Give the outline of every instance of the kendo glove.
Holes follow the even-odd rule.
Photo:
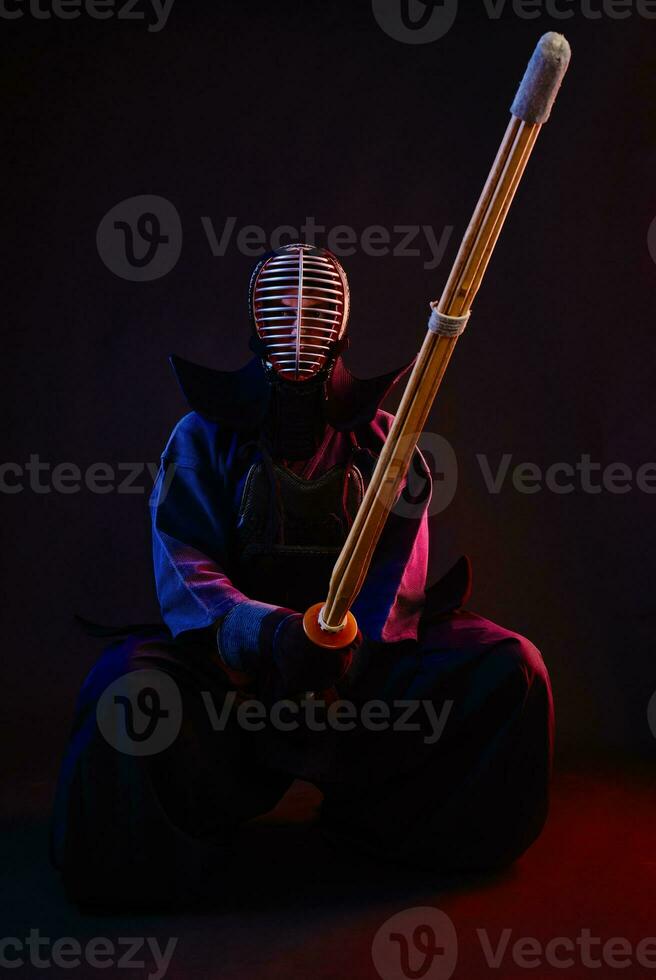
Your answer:
[[[310,641],[304,632],[302,615],[292,610],[248,600],[233,608],[222,620],[217,630],[217,642],[221,658],[231,672],[257,680],[259,688],[279,696],[293,696],[311,691],[323,691],[332,688],[348,671],[355,649],[361,644],[361,633],[348,648],[337,650],[321,648]]]

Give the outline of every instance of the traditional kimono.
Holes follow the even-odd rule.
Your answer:
[[[362,635],[345,675],[326,691],[284,691],[267,682],[266,664],[255,679],[226,668],[215,643],[216,625],[236,609],[283,607],[301,612],[326,596],[330,572],[371,475],[392,420],[378,405],[401,374],[357,382],[339,359],[326,392],[303,387],[304,404],[273,402],[259,358],[238,373],[212,372],[175,359],[174,366],[192,411],[177,425],[165,449],[151,503],[155,576],[164,625],[141,628],[115,642],[102,656],[81,688],[72,736],[62,768],[53,827],[53,854],[72,898],[82,902],[182,902],[221,893],[232,833],[245,821],[274,807],[296,777],[313,782],[324,793],[320,828],[335,841],[391,860],[442,871],[496,868],[516,859],[539,834],[547,813],[553,720],[550,685],[541,655],[528,640],[462,608],[470,592],[470,564],[463,558],[441,582],[427,590],[429,473],[419,453],[413,463],[428,490],[412,509],[391,513],[354,610]],[[332,704],[347,703],[354,719],[350,725],[314,725],[305,714],[293,730],[272,713],[281,696],[293,707],[309,696],[325,714]],[[151,718],[177,722],[175,736],[150,751],[134,720],[142,709],[142,727]],[[266,718],[259,729],[242,724],[234,710],[217,726],[224,705],[262,703]],[[300,419],[296,446],[277,444],[274,422],[284,422],[287,434],[294,419]],[[113,722],[108,736],[107,695],[128,678],[134,686],[112,697]],[[112,735],[123,720],[131,720],[133,738],[118,742]],[[308,426],[316,411],[321,398],[321,424]],[[150,701],[137,684],[147,678]],[[312,449],[303,448],[312,428]]]

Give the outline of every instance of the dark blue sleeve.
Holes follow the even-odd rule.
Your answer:
[[[206,628],[247,598],[233,586],[228,574],[228,544],[231,516],[229,502],[208,443],[207,434],[195,416],[187,416],[177,427],[167,445],[150,501],[153,538],[153,558],[157,592],[164,620],[174,636],[186,631]]]

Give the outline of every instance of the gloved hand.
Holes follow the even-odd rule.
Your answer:
[[[291,692],[322,691],[333,687],[346,673],[350,665],[355,648],[362,641],[360,636],[349,647],[342,649],[328,649],[317,646],[306,635],[303,626],[303,618],[300,614],[287,610],[280,610],[287,614],[276,627],[271,648],[273,665],[280,677],[285,690]]]
[[[317,646],[308,639],[303,628],[303,617],[295,611],[258,602],[248,601],[237,606],[224,617],[217,630],[217,642],[222,660],[230,670],[257,680],[259,689],[279,697],[293,696],[309,691],[322,691],[332,687],[346,674],[355,650],[361,644],[361,635],[347,648],[340,650],[325,649]]]

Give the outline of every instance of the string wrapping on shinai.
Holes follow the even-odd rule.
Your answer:
[[[440,312],[437,308],[438,303],[430,303],[432,312],[428,324],[428,330],[433,333],[450,338],[457,338],[464,332],[471,315],[471,310],[461,316],[450,316]]]

